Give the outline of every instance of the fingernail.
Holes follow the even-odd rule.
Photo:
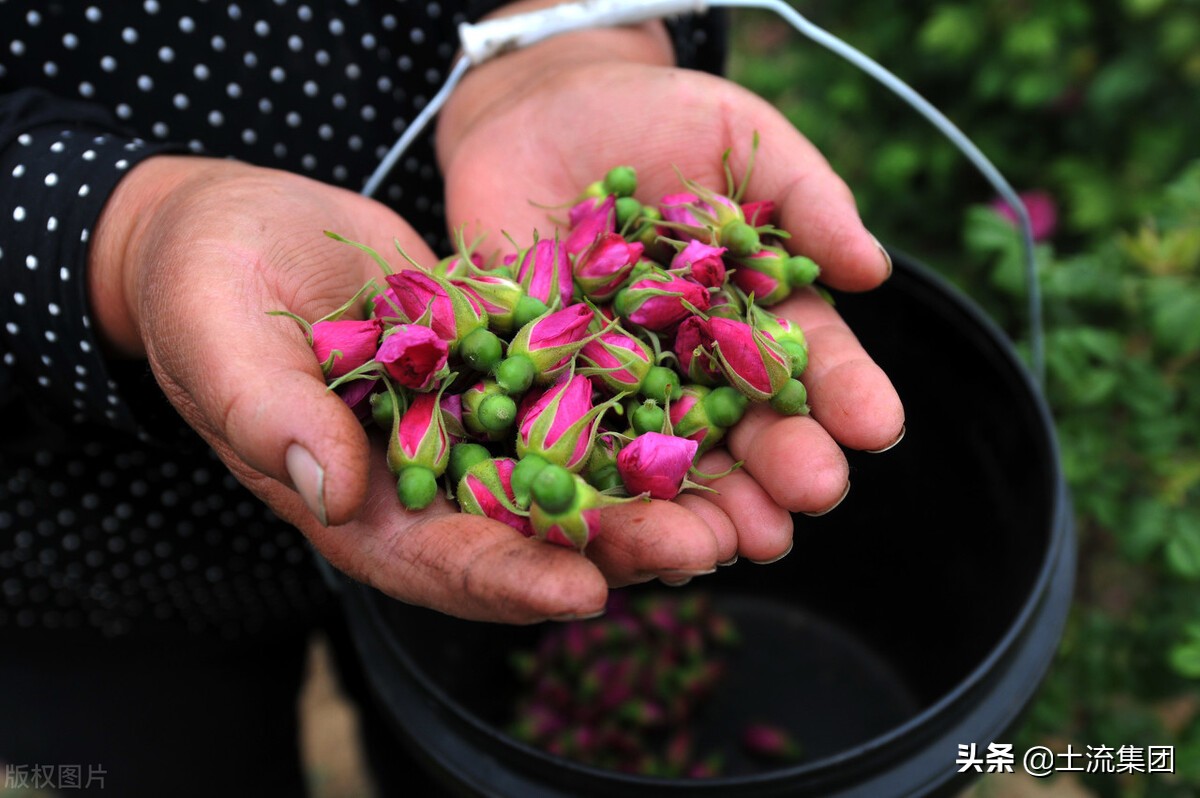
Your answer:
[[[777,562],[787,556],[792,551],[794,544],[794,540],[788,544],[787,549],[777,556],[773,558],[765,560],[751,560],[749,561],[757,565],[768,565]]]
[[[802,514],[812,517],[820,517],[830,512],[842,503],[848,494],[850,489],[850,483],[847,482],[845,489],[837,501],[827,508],[816,512],[805,512]]]
[[[717,563],[718,567],[727,567],[732,565],[738,562],[739,556],[735,553],[732,558],[726,561]]]
[[[708,569],[702,570],[674,569],[664,569],[658,572],[659,577],[672,579],[685,578],[689,579],[695,577],[715,573],[716,567]]]
[[[606,612],[606,608],[602,608],[590,613],[568,613],[556,616],[552,616],[549,620],[556,622],[564,622],[588,620],[603,616]]]
[[[899,435],[890,443],[881,448],[872,450],[865,450],[867,453],[876,454],[885,452],[891,449],[900,443],[903,439],[906,433],[906,426],[902,425]]]
[[[660,578],[660,582],[664,585],[670,587],[682,587],[693,580],[689,577],[676,580],[672,580],[664,578]]]
[[[323,526],[327,524],[324,490],[324,482],[325,472],[308,450],[299,444],[294,443],[288,447],[285,457],[286,468],[294,487],[310,510]]]
[[[886,270],[887,272],[885,278],[890,277],[893,271],[893,261],[888,251],[876,237],[872,234],[872,238],[883,257],[886,264]]]

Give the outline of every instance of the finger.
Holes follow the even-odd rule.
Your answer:
[[[713,532],[717,545],[717,565],[729,564],[738,557],[738,530],[726,512],[712,500],[709,495],[696,492],[685,492],[678,495],[673,501],[700,518]]]
[[[736,531],[735,547],[732,552],[722,552],[725,562],[735,554],[755,562],[769,562],[778,559],[790,549],[792,541],[792,525],[790,513],[776,502],[768,492],[746,471],[740,468],[724,476],[710,480],[698,477],[697,482],[713,489],[718,492],[700,492],[688,497],[711,504],[725,515]],[[716,449],[705,454],[698,463],[699,470],[711,473],[719,473],[733,467],[734,461],[724,449]]]
[[[733,455],[744,462],[744,468],[768,494],[774,502],[790,512],[817,514],[830,510],[842,500],[849,488],[849,467],[842,450],[816,420],[807,416],[781,416],[764,404],[754,403],[748,409],[742,420],[730,431],[727,441]]]
[[[729,116],[730,164],[734,175],[740,179],[751,156],[754,137],[757,132],[760,142],[744,200],[774,200],[777,204],[777,224],[792,236],[785,242],[788,250],[812,258],[821,268],[821,282],[840,290],[859,291],[875,287],[889,276],[892,268],[890,258],[862,223],[852,192],[814,145],[803,136],[772,106],[760,98],[731,86],[729,90],[740,96],[738,113]]]
[[[587,554],[606,576],[611,586],[620,586],[659,577],[674,580],[710,573],[716,568],[719,552],[716,534],[701,517],[672,501],[637,500],[605,508],[601,515],[601,534],[588,545]]]
[[[788,318],[803,330],[809,347],[809,362],[800,379],[808,390],[811,414],[838,442],[850,448],[869,451],[881,451],[895,444],[903,436],[905,417],[903,405],[890,379],[870,357],[837,311],[811,289],[796,293],[771,309]]]

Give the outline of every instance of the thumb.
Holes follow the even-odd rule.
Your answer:
[[[322,526],[346,523],[358,514],[366,496],[369,461],[367,435],[356,415],[338,394],[330,390],[301,324],[270,312],[284,309],[312,322],[345,302],[380,270],[365,254],[326,239],[331,248],[327,258],[305,257],[306,278],[297,281],[294,262],[273,270],[254,259],[240,264],[223,257],[188,269],[197,275],[211,275],[191,282],[192,291],[180,291],[155,320],[156,334],[148,337],[147,355],[164,391],[186,421],[200,433],[233,471],[247,483],[260,474],[293,489]],[[406,250],[421,259],[429,255],[419,243]]]

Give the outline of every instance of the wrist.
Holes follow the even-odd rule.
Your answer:
[[[438,160],[443,169],[453,158],[459,143],[479,119],[519,97],[527,97],[543,85],[581,67],[602,67],[610,62],[635,63],[665,67],[675,65],[675,54],[669,33],[660,19],[635,25],[611,27],[561,34],[523,49],[503,54],[470,70],[451,96],[439,117],[436,140]],[[505,6],[496,12],[485,16],[484,20],[523,13],[560,4],[563,0],[523,0]]]
[[[139,246],[152,226],[156,210],[187,177],[203,159],[196,156],[159,155],[149,158],[134,166],[118,184],[101,211],[92,233],[86,273],[88,301],[98,337],[107,352],[118,357],[136,358],[146,355],[139,331],[137,311],[137,265],[140,261]]]

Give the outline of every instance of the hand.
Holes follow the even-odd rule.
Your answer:
[[[608,588],[600,570],[575,551],[524,538],[500,522],[461,513],[443,499],[422,513],[407,513],[398,501],[379,435],[372,442],[344,401],[326,389],[325,379],[298,323],[267,312],[284,309],[312,321],[339,307],[371,278],[381,278],[380,267],[360,251],[322,235],[328,229],[387,253],[394,253],[393,236],[417,262],[433,264],[433,255],[401,218],[377,202],[292,174],[213,159],[159,156],[139,164],[119,185],[94,231],[88,275],[91,300],[100,333],[112,354],[146,358],[161,388],[183,418],[203,436],[237,478],[285,520],[297,526],[333,565],[359,580],[401,600],[469,618],[514,622],[593,614],[604,607]]]
[[[891,263],[859,219],[851,193],[813,146],[766,102],[726,80],[673,67],[660,25],[563,35],[529,50],[508,54],[469,73],[442,113],[438,134],[439,157],[446,180],[448,216],[452,227],[465,226],[468,241],[482,233],[498,245],[497,231],[507,231],[519,242],[554,233],[544,206],[566,203],[617,163],[635,166],[639,179],[638,198],[647,203],[681,189],[679,174],[718,190],[725,188],[721,157],[729,149],[734,176],[742,176],[756,131],[762,140],[745,200],[775,200],[781,227],[792,233],[787,247],[820,263],[825,285],[852,292],[874,288],[890,274]],[[788,552],[792,539],[791,511],[819,514],[837,505],[848,491],[848,466],[841,447],[879,451],[903,436],[904,410],[887,376],[874,364],[837,313],[809,289],[774,307],[806,331],[811,360],[803,379],[809,392],[812,415],[782,418],[765,406],[755,406],[728,437],[728,452],[710,452],[698,465],[713,474],[743,459],[744,469],[710,484],[720,493],[684,494],[674,502],[606,509],[605,532],[588,551],[616,585],[654,574],[679,581],[737,556],[769,562]]]

